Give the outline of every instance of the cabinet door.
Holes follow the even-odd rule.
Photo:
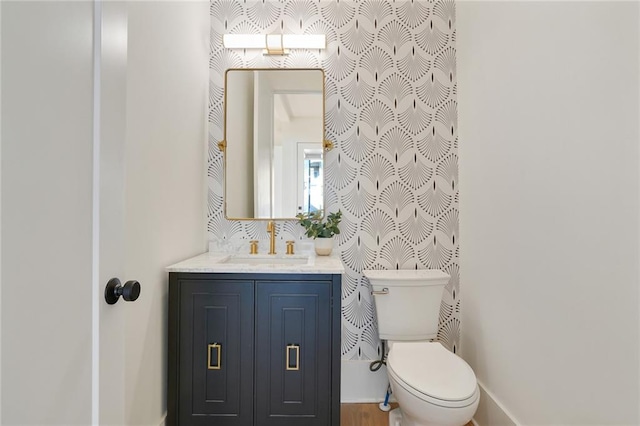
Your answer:
[[[252,281],[193,281],[181,281],[180,306],[179,416],[179,425],[184,426],[198,425],[249,426],[253,424],[253,386],[254,286]]]
[[[256,329],[256,425],[265,426],[310,425],[327,426],[331,420],[331,319],[330,314],[331,282],[271,282],[257,281],[257,292]]]

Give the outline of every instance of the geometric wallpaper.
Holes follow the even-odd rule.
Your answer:
[[[223,115],[224,71],[229,68],[324,68],[326,83],[325,136],[336,145],[326,156],[325,191],[328,211],[342,210],[341,234],[336,237],[335,247],[345,266],[342,293],[342,358],[347,359],[377,359],[381,349],[377,334],[375,311],[368,281],[361,275],[363,269],[441,269],[452,276],[442,299],[439,340],[455,352],[459,344],[458,159],[456,71],[455,54],[455,0],[409,1],[371,0],[353,1],[282,0],[264,1],[213,0],[210,5],[211,23],[208,176],[208,239],[221,244],[256,238],[267,240],[265,221],[226,221],[222,209],[223,183],[223,159],[216,143],[223,138]],[[283,33],[326,34],[327,50],[295,50],[286,56],[263,56],[260,52],[224,49],[221,42],[223,33]],[[278,222],[278,239],[303,239],[302,228],[294,221]]]

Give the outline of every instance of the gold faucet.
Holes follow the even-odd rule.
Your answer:
[[[289,240],[291,241],[286,241],[286,254],[289,255],[293,255],[294,253],[294,241],[293,241]]]
[[[267,224],[267,232],[271,234],[270,239],[270,249],[268,254],[276,254],[275,247],[276,226],[274,221],[269,221]]]

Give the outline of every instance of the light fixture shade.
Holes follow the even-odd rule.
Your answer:
[[[269,54],[285,54],[283,43],[283,36],[280,34],[270,34],[266,36],[266,49]]]
[[[323,34],[271,34],[267,35],[261,34],[223,34],[223,44],[225,48],[234,49],[265,49],[270,54],[281,54],[286,53],[286,49],[296,49],[300,48],[307,49],[326,49],[326,36]]]

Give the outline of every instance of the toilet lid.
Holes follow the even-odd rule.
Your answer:
[[[445,348],[438,342],[394,342],[388,356],[387,364],[404,383],[419,392],[433,398],[448,401],[459,401],[468,399],[474,395],[477,384],[475,374],[469,365],[462,359]]]

